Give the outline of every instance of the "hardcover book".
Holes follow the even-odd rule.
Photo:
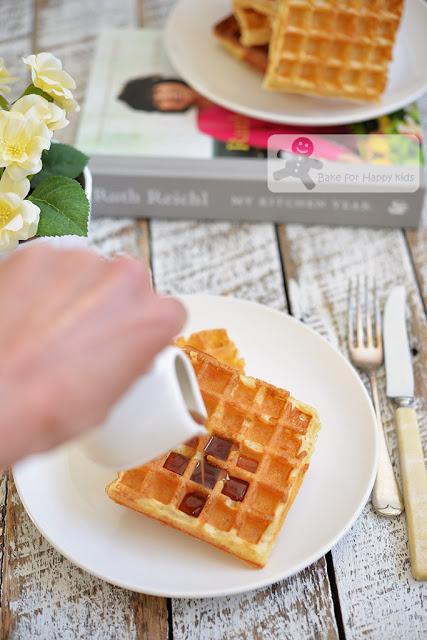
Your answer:
[[[90,156],[93,176],[93,216],[107,216],[210,219],[406,227],[418,226],[425,194],[422,186],[366,189],[359,184],[343,189],[325,188],[316,182],[296,188],[295,180],[281,183],[280,189],[271,189],[268,166],[271,155],[271,140],[300,138],[312,140],[313,156],[310,160],[313,165],[320,160],[327,168],[342,168],[368,162],[374,169],[381,165],[401,168],[418,162],[419,142],[414,147],[413,140],[421,140],[420,118],[416,104],[374,121],[337,128],[298,128],[266,122],[232,112],[206,99],[179,77],[165,54],[162,31],[150,29],[116,29],[103,32],[98,41],[77,140],[77,146]],[[281,151],[274,148],[275,160],[290,158],[296,148],[292,147]],[[393,145],[393,136],[400,140]]]

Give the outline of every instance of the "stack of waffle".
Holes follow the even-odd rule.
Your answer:
[[[213,330],[194,334],[187,340],[180,339],[179,343],[193,365],[208,413],[207,429],[210,435],[193,439],[144,466],[121,473],[107,488],[108,495],[115,501],[216,546],[258,567],[265,565],[281,527],[307,470],[317,433],[320,426],[316,411],[292,398],[288,392],[265,382],[242,374],[243,362],[238,356],[237,349],[224,330]]]
[[[264,74],[264,88],[268,90],[362,101],[378,101],[385,89],[396,36],[401,17],[404,0],[233,0],[233,14],[214,27],[214,34],[233,55]]]

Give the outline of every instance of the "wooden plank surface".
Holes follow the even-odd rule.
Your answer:
[[[200,292],[227,295],[256,301],[283,310],[287,308],[274,226],[269,224],[260,225],[220,223],[202,224],[194,222],[175,222],[151,221],[152,262],[154,281],[159,291],[173,294]],[[337,632],[333,606],[325,561],[322,559],[295,577],[269,588],[235,597],[200,600],[173,600],[173,640],[184,640],[198,638],[205,640],[228,640],[275,639],[292,640],[337,638]]]
[[[42,537],[29,519],[20,502],[12,482],[8,484],[7,510],[2,509],[6,485],[4,479],[0,483],[0,514],[6,511],[5,534],[5,547],[2,575],[0,637],[17,639],[48,638],[141,639],[166,640],[168,636],[168,616],[166,600],[133,593],[112,586],[78,569],[66,560]],[[0,54],[9,61],[11,50],[4,19],[18,32],[19,38],[14,42],[12,61],[16,70],[22,72],[21,56],[30,53],[34,45],[36,51],[49,50],[63,58],[64,66],[75,76],[80,88],[79,100],[83,95],[95,39],[99,29],[107,26],[136,24],[137,13],[133,0],[120,1],[104,0],[93,3],[61,0],[37,2],[37,7],[29,1],[2,0],[0,8]],[[146,223],[123,220],[117,221],[100,220],[92,229],[92,240],[104,254],[109,255],[119,252],[125,252],[148,259],[148,241]],[[72,142],[75,126],[70,126],[63,132],[62,140]],[[32,19],[36,29],[31,33]],[[74,125],[78,119],[72,115]],[[2,525],[0,520],[0,545]]]
[[[138,595],[111,586],[73,567],[42,538],[26,514],[10,481],[5,509],[6,481],[0,480],[0,567],[4,518],[6,513],[1,593],[2,612],[0,638],[133,638],[189,640],[328,639],[338,635],[326,564],[324,558],[299,575],[270,588],[236,597],[201,600],[173,600],[171,609],[173,616],[169,630],[166,600]],[[401,232],[319,228],[294,225],[280,229],[282,255],[287,279],[296,278],[311,306],[345,351],[346,275],[367,269],[375,270],[383,292],[398,281],[409,288],[412,311],[412,339],[415,352],[417,388],[420,397],[417,407],[426,447],[427,427],[427,336],[426,319],[413,269],[415,264],[419,284],[427,301],[427,237],[425,231],[407,233],[407,241]],[[199,224],[195,222],[152,222],[153,272],[159,290],[170,293],[202,291],[252,299],[282,310],[287,307],[275,230],[272,225]],[[427,637],[427,622],[425,612],[426,586],[410,578],[404,519],[389,521],[377,518],[368,505],[355,525],[332,553],[347,639],[418,639]],[[105,26],[132,25],[142,18],[154,25],[162,22],[171,0],[101,0],[95,3],[80,0],[0,0],[0,53],[15,71],[21,69],[20,57],[30,52],[33,46],[38,50],[53,50],[79,82],[79,99],[83,99],[96,33]],[[123,251],[148,259],[149,240],[147,223],[123,220],[99,220],[92,225],[91,240],[107,256]],[[381,401],[391,447],[396,461],[393,408],[384,395],[384,380],[381,376]],[[61,139],[72,142],[77,122],[76,117]]]
[[[424,204],[424,214],[421,229],[408,231],[406,234],[409,249],[417,277],[421,295],[422,295],[426,312],[427,312],[427,197]],[[427,131],[427,95],[424,95],[418,102],[420,109],[424,126],[424,131]],[[424,153],[425,157],[424,176],[425,189],[427,190],[427,134],[424,139]]]
[[[412,342],[418,353],[414,359],[418,397],[417,408],[425,447],[427,442],[427,325],[404,236],[401,231],[307,227],[292,225],[280,230],[282,252],[287,276],[295,278],[315,311],[332,329],[342,350],[346,353],[346,317],[348,276],[374,272],[383,296],[395,284],[403,284],[407,288],[412,312],[411,322]],[[421,639],[427,637],[427,617],[425,611],[427,596],[427,583],[417,583],[411,576],[408,557],[405,517],[389,520],[376,516],[369,504],[353,527],[332,552],[346,636],[347,640],[365,637],[375,640]],[[395,465],[398,471],[398,459],[393,421],[394,408],[385,395],[385,378],[383,370],[380,374],[380,400],[389,443]]]
[[[6,66],[13,75],[17,76],[25,70],[21,58],[30,52],[32,40],[32,0],[16,0],[16,2],[0,2],[0,55],[4,58]],[[5,532],[5,523],[7,496],[7,476],[0,471],[0,638],[2,635],[1,608],[1,598],[3,579],[3,552]],[[15,91],[19,91],[26,87],[27,74],[23,73],[24,78],[13,86]]]

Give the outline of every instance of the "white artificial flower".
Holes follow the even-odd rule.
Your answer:
[[[30,188],[29,180],[25,178],[18,181],[13,181],[6,171],[5,171],[0,179],[0,252],[10,251],[16,248],[19,242],[33,237],[37,232],[39,222],[40,212],[40,208],[30,201],[24,199],[28,193]]]
[[[17,78],[11,76],[9,72],[5,67],[3,58],[0,57],[0,94],[5,94],[9,93],[11,89],[8,85],[16,82]]]
[[[74,80],[67,72],[62,69],[62,62],[51,53],[43,52],[35,55],[33,54],[23,58],[24,63],[30,68],[32,77],[33,84],[50,95],[57,104],[68,112],[78,111],[79,107],[77,102],[74,98],[71,89],[75,89],[76,85]]]
[[[67,126],[69,122],[66,118],[66,114],[64,110],[53,102],[50,102],[41,96],[34,94],[29,94],[21,97],[14,103],[10,110],[12,112],[18,112],[36,119],[43,121],[51,131],[59,130]]]
[[[38,173],[42,167],[41,155],[43,150],[50,148],[52,135],[45,123],[38,119],[24,115],[18,112],[0,110],[0,167],[5,167],[11,178],[16,181],[21,179],[30,174]]]

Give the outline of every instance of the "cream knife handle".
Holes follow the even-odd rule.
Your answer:
[[[378,394],[377,381],[374,371],[370,376],[370,380],[373,402],[376,414],[378,434],[378,446],[379,450],[377,474],[371,497],[372,504],[376,512],[381,515],[387,517],[395,517],[400,515],[404,509],[403,503],[392,465],[387,447],[382,420]]]
[[[416,413],[414,409],[408,408],[399,408],[396,412],[396,420],[400,457],[400,463],[407,523],[410,556],[411,560],[412,574],[416,580],[427,580],[427,478]]]

